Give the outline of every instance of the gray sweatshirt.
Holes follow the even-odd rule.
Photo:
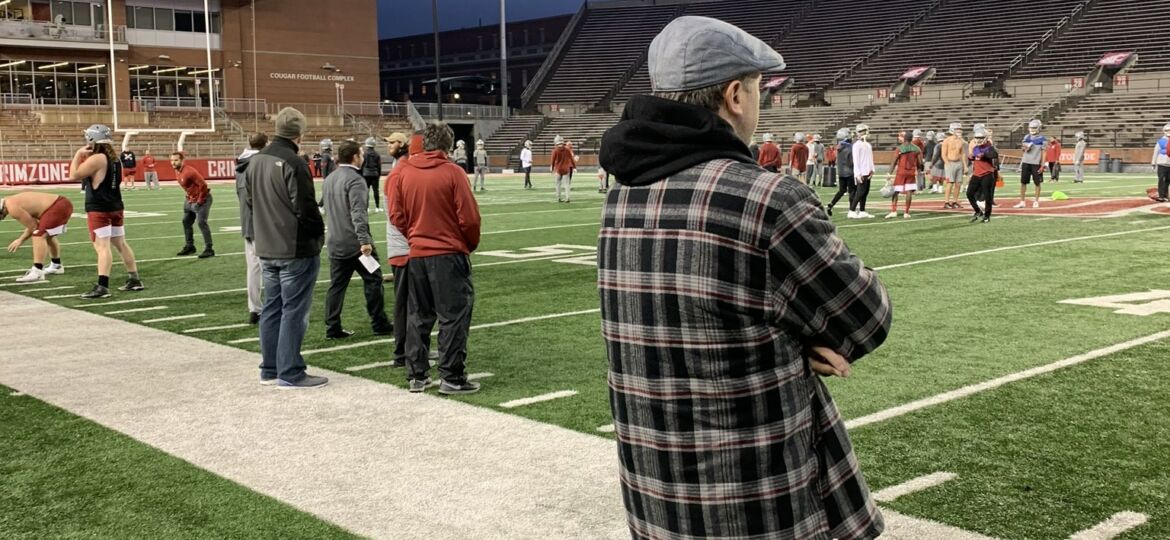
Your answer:
[[[486,168],[488,165],[488,156],[485,149],[477,149],[474,153],[475,165],[477,168],[481,167]]]
[[[323,206],[326,214],[327,234],[326,243],[330,259],[349,259],[361,255],[360,245],[373,244],[368,222],[368,186],[356,167],[349,165],[342,165],[323,181]]]
[[[1083,165],[1084,160],[1085,156],[1085,152],[1087,145],[1084,140],[1081,140],[1076,143],[1074,151],[1074,155],[1073,159],[1074,163],[1079,165]]]

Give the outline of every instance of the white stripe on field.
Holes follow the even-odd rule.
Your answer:
[[[148,302],[153,301],[207,296],[240,292],[245,292],[247,288],[238,288],[236,289],[230,289],[210,291],[155,297],[142,297],[134,299],[107,302],[79,304],[74,308],[116,305],[134,303]],[[323,284],[330,283],[330,280],[318,280],[314,284]],[[356,275],[350,281],[362,279]]]
[[[573,396],[577,395],[578,391],[566,390],[526,398],[509,401],[499,404],[500,408],[514,408]]]
[[[151,311],[164,310],[169,308],[166,306],[152,306],[154,307],[139,308],[120,310],[104,312],[105,315],[112,315],[132,313]]]
[[[160,318],[145,320],[141,322],[145,324],[183,320],[206,317],[206,314],[202,313],[197,313],[199,314],[194,314],[175,316]]]
[[[351,372],[363,371],[371,369],[390,367],[394,365],[394,361],[385,361],[379,362],[348,367],[344,370]],[[433,359],[429,359],[429,366],[433,367],[438,363]],[[437,332],[432,334],[433,335],[437,335]]]
[[[481,236],[493,235],[546,230],[556,229],[571,228],[590,226],[600,226],[600,221],[584,223],[562,225],[539,227],[519,229],[485,232],[481,233]]]
[[[240,344],[245,343],[260,342],[260,337],[250,337],[248,338],[244,338],[233,340],[227,341],[227,343],[232,344]]]
[[[21,292],[43,292],[59,290],[70,289],[74,288],[74,286],[58,286],[56,287],[52,287],[33,289],[26,289]]]
[[[611,433],[615,432],[615,424],[607,424],[599,427],[595,429],[599,432],[607,433]]]
[[[929,407],[966,397],[1002,386],[1014,382],[1034,377],[1072,366],[1115,353],[1164,339],[1170,338],[1170,330],[1168,330],[1099,349],[1048,364],[983,382],[962,387],[958,389],[890,408],[879,412],[846,421],[846,428],[851,429],[891,419]]]
[[[972,532],[948,525],[924,519],[907,516],[883,507],[881,511],[886,525],[882,537],[891,540],[995,540],[995,538]]]
[[[192,259],[196,258],[191,256],[184,256],[182,257],[171,257],[151,259],[142,259],[137,261],[138,264],[145,263]],[[231,253],[217,253],[215,257],[220,257],[244,255],[244,252],[235,252]],[[96,267],[96,264],[73,264],[68,268],[81,268]],[[6,270],[0,271],[0,274],[9,274],[22,272],[26,272],[28,269],[22,269],[18,270]],[[120,258],[114,261],[114,264],[122,264]]]
[[[472,381],[492,377],[495,375],[489,372],[482,372],[480,373],[474,373],[466,375],[466,380]]]
[[[1109,540],[1129,530],[1144,524],[1148,521],[1148,516],[1141,513],[1124,511],[1115,514],[1105,521],[1091,528],[1077,533],[1069,537],[1069,540]]]
[[[238,323],[240,324],[235,324],[219,326],[195,328],[185,330],[182,332],[188,334],[193,333],[215,331],[247,327],[252,325],[245,323]]]
[[[0,287],[19,287],[24,286],[42,284],[46,282],[17,282],[0,284]]]
[[[916,478],[900,484],[883,489],[873,494],[874,499],[880,502],[891,502],[903,496],[911,494],[931,488],[957,478],[956,474],[948,472],[938,472],[928,475]]]
[[[66,294],[62,295],[53,295],[49,296],[41,297],[41,299],[48,300],[58,299],[71,298],[79,298],[79,294]]]
[[[514,320],[476,325],[471,326],[468,330],[474,330],[519,324],[536,321],[596,313],[600,312],[599,308],[524,318]],[[302,351],[302,356],[307,356],[315,354],[340,351],[376,345],[394,343],[394,338],[387,338],[374,340],[306,351]],[[360,365],[346,369],[353,372]],[[433,331],[432,336],[438,333]]]
[[[894,264],[875,268],[879,271],[962,258],[971,256],[1036,247],[1061,244],[1071,242],[1121,236],[1170,229],[1170,225],[1150,228],[1102,234],[1061,239],[1018,245],[1000,247],[970,252],[960,253],[946,256]]]

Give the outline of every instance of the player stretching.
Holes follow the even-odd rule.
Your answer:
[[[14,281],[21,283],[44,281],[46,274],[63,274],[64,270],[61,261],[60,245],[56,237],[66,232],[66,225],[73,213],[73,206],[70,200],[65,197],[42,192],[21,192],[6,198],[0,198],[0,220],[10,216],[25,227],[20,236],[8,245],[8,251],[15,253],[24,242],[31,237],[33,241],[33,266],[26,274]],[[52,260],[47,269],[44,263],[46,252]]]

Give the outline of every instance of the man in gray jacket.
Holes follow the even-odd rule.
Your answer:
[[[352,336],[353,332],[344,329],[341,323],[341,314],[347,289],[354,272],[358,272],[363,281],[367,312],[370,317],[374,335],[389,335],[394,332],[385,312],[381,269],[368,270],[361,259],[364,255],[378,260],[368,222],[368,185],[360,173],[363,157],[359,145],[352,141],[345,141],[338,148],[338,168],[323,181],[323,204],[328,228],[327,245],[330,262],[330,285],[326,298],[325,314],[326,339],[343,339]]]
[[[328,383],[328,378],[308,375],[300,350],[308,324],[315,282],[319,272],[320,254],[324,239],[324,224],[317,206],[314,185],[306,162],[298,156],[298,147],[307,122],[304,115],[295,109],[287,107],[277,113],[275,120],[276,137],[265,149],[251,158],[245,173],[246,203],[250,211],[256,254],[261,259],[265,296],[260,318],[260,340],[262,360],[260,372],[261,384],[275,384],[284,389],[321,387]]]
[[[261,132],[249,136],[249,149],[245,150],[237,159],[236,174],[236,189],[240,210],[241,233],[245,243],[245,257],[247,269],[246,278],[246,283],[250,324],[258,324],[260,316],[262,275],[260,259],[256,254],[253,239],[254,235],[252,225],[251,211],[247,203],[246,177],[245,173],[251,158],[266,147],[269,139],[265,133]]]

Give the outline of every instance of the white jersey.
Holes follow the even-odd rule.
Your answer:
[[[872,148],[871,144],[863,140],[859,140],[853,144],[852,151],[854,174],[855,178],[859,178],[872,175],[874,172],[874,161]]]
[[[521,152],[520,157],[522,164],[522,168],[526,168],[532,166],[532,153],[530,149],[524,148]]]

